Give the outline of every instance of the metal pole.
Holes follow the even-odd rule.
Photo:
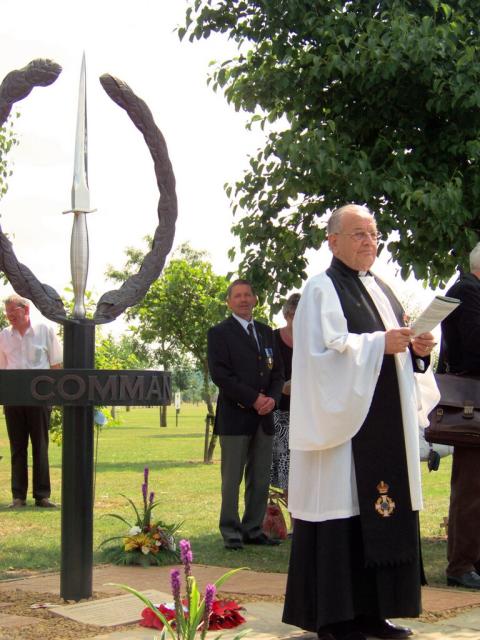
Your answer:
[[[61,525],[61,561],[60,594],[63,599],[76,601],[92,596],[93,551],[93,478],[94,442],[93,407],[82,407],[64,406],[63,427]],[[82,319],[75,322],[67,322],[64,326],[64,368],[94,368],[95,334],[95,326],[91,320]]]

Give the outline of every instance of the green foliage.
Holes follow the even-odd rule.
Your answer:
[[[184,368],[172,370],[172,387],[173,391],[181,391],[182,402],[193,403],[197,404],[204,401],[205,397],[204,390],[204,384],[202,371],[191,368],[189,369]],[[212,397],[216,394],[217,390],[216,386],[210,380],[209,385],[209,396]]]
[[[7,180],[12,174],[12,171],[9,169],[6,156],[11,150],[13,146],[17,144],[18,142],[14,135],[12,122],[10,119],[5,126],[0,127],[0,199],[5,195],[8,189]]]
[[[155,361],[161,363],[167,369],[181,368],[187,358],[192,358],[196,369],[202,372],[204,397],[209,409],[209,413],[213,413],[208,373],[207,352],[207,332],[208,328],[224,319],[228,312],[225,302],[228,280],[223,276],[216,275],[203,252],[194,250],[186,244],[181,246],[160,277],[150,288],[141,303],[127,311],[129,318],[135,320],[137,324],[132,329],[134,334],[150,352]],[[108,275],[117,280],[124,280],[134,267],[138,266],[142,258],[142,252],[130,248],[126,251],[128,259],[123,271],[110,270]]]
[[[73,288],[70,286],[64,288],[64,294],[62,297],[62,302],[67,312],[67,317],[72,317],[75,302],[74,297]],[[96,301],[93,296],[93,293],[90,289],[85,291],[84,301],[86,316],[84,317],[91,319],[94,314],[96,305]]]
[[[105,337],[97,327],[95,342],[95,368],[100,369],[140,369],[147,368],[150,364],[146,353],[142,345],[135,339],[125,334],[116,339],[110,334]],[[52,410],[50,422],[50,439],[60,446],[62,443],[63,407],[54,406]],[[120,423],[113,416],[110,410],[105,407],[97,407],[106,418],[105,425],[95,424],[97,438],[104,427],[117,425]],[[87,309],[91,298],[91,294],[87,294]]]
[[[19,144],[14,134],[12,121],[10,118],[3,127],[0,127],[0,201],[7,192],[8,188],[7,180],[12,175],[12,171],[9,167],[6,156],[11,150],[14,145]],[[7,325],[2,312],[0,315],[0,329]],[[0,276],[0,281],[6,284],[7,280],[2,273]]]
[[[477,206],[480,194],[480,3],[469,0],[367,0],[347,2],[338,0],[195,0],[187,10],[185,27],[178,34],[193,40],[223,32],[239,44],[239,55],[216,66],[210,80],[236,108],[252,113],[250,125],[265,129],[265,146],[250,160],[248,169],[236,184],[225,187],[235,210],[243,213],[233,228],[244,254],[241,269],[278,309],[278,299],[299,286],[306,275],[306,250],[319,248],[325,238],[324,213],[346,202],[366,203],[377,214],[378,226],[394,259],[400,263],[404,279],[411,273],[435,286],[444,284],[459,263],[465,264],[469,252],[480,236],[480,222]]]
[[[105,337],[97,330],[95,352],[95,367],[98,369],[144,369],[150,367],[151,364],[149,356],[144,347],[135,337],[128,334],[123,334],[116,340],[111,333]]]
[[[0,304],[0,330],[7,327],[9,323],[6,317],[3,304]]]

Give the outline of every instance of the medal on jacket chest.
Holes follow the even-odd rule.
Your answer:
[[[268,368],[271,369],[273,368],[273,352],[272,348],[270,348],[266,347],[265,349],[266,361]]]

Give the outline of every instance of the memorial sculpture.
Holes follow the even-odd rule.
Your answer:
[[[171,396],[169,375],[163,372],[119,371],[95,371],[94,365],[95,325],[111,322],[129,307],[141,301],[151,284],[160,274],[173,243],[177,213],[175,179],[164,138],[145,102],[135,95],[126,83],[108,74],[100,76],[100,82],[107,95],[124,110],[144,138],[153,160],[156,179],[160,195],[158,206],[158,221],[150,252],[146,254],[138,272],[127,279],[119,289],[108,291],[100,297],[92,320],[85,316],[84,298],[88,269],[88,245],[87,214],[91,211],[88,184],[86,97],[86,73],[84,56],[81,69],[71,210],[74,217],[70,254],[74,300],[73,315],[69,317],[60,296],[53,287],[40,282],[28,267],[18,261],[10,241],[0,226],[0,269],[18,294],[32,301],[45,317],[64,326],[64,370],[20,370],[0,371],[0,404],[31,404],[44,403],[64,405],[62,466],[62,526],[60,595],[67,600],[78,600],[92,596],[93,542],[93,406],[99,404],[170,404]],[[5,123],[15,103],[27,97],[35,87],[45,87],[55,82],[63,69],[51,60],[36,59],[20,70],[11,71],[0,84],[0,128]]]

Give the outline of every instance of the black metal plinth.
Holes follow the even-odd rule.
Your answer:
[[[93,406],[64,406],[63,428],[61,522],[61,569],[60,594],[63,599],[76,601],[92,596],[93,553],[93,479],[94,439]],[[94,368],[95,334],[95,326],[92,321],[84,320],[77,322],[69,322],[64,325],[64,368],[90,369]]]

